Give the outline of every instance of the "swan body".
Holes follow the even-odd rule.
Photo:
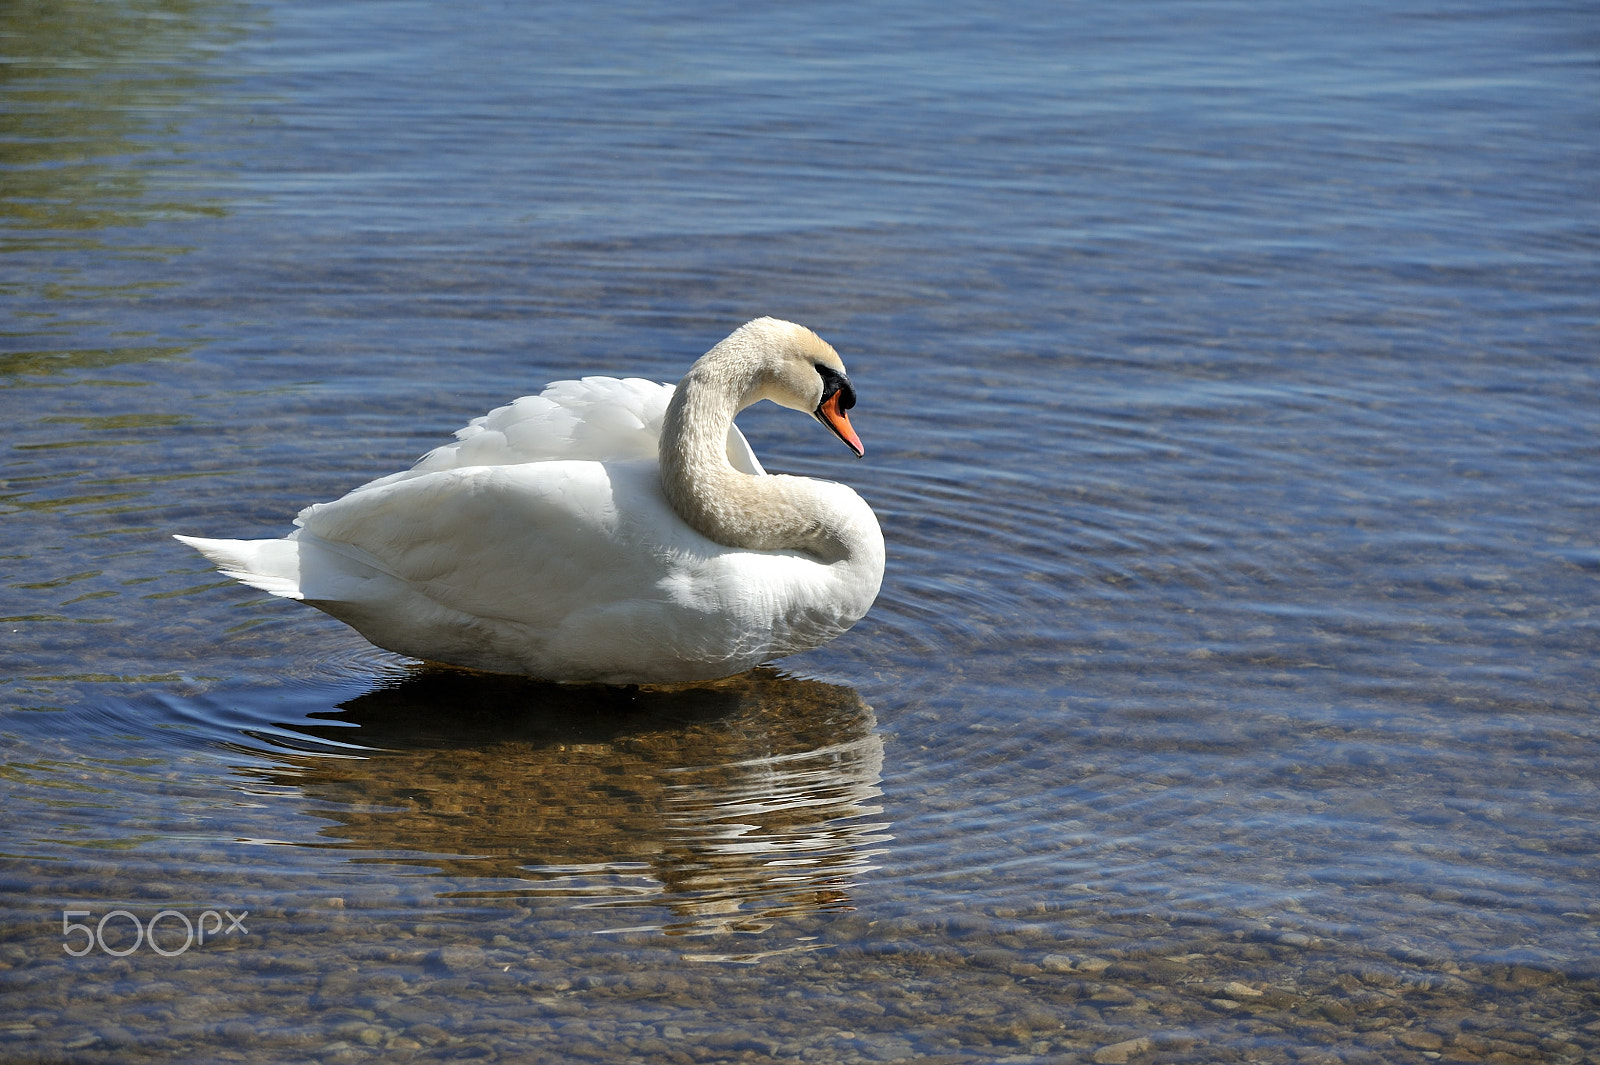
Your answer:
[[[878,593],[884,565],[884,541],[872,509],[850,487],[823,480],[766,474],[732,419],[761,398],[813,414],[860,455],[861,445],[846,416],[855,394],[835,350],[804,327],[766,317],[747,323],[700,358],[677,387],[635,379],[590,378],[558,382],[480,417],[407,470],[369,482],[337,500],[305,508],[288,538],[240,541],[178,536],[229,576],[272,594],[308,603],[345,622],[381,648],[436,662],[566,682],[673,683],[728,676],[831,640],[863,617]]]

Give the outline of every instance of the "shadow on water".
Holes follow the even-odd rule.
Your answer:
[[[297,735],[261,734],[283,767],[267,774],[265,783],[292,787],[315,804],[308,812],[335,822],[321,831],[331,847],[386,852],[383,860],[419,861],[453,877],[485,879],[483,887],[450,893],[467,898],[567,897],[601,907],[667,907],[667,920],[642,924],[672,934],[763,931],[782,916],[853,908],[849,891],[887,835],[876,815],[884,752],[871,709],[849,688],[760,670],[710,685],[676,689],[579,688],[428,668],[341,704],[339,710],[291,727]]]

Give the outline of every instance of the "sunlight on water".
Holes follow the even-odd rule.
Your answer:
[[[998,14],[931,7],[457,9],[435,3],[74,1],[6,7],[0,95],[0,406],[9,434],[0,461],[0,789],[0,1058],[21,1061],[520,1060],[1578,1062],[1600,1055],[1600,865],[1596,340],[1600,301],[1594,13],[1581,5],[1017,5]],[[740,422],[768,469],[849,482],[876,508],[890,549],[883,595],[865,621],[830,646],[730,681],[680,690],[578,689],[425,668],[375,649],[332,619],[227,581],[168,536],[282,536],[297,510],[406,465],[472,418],[552,380],[591,373],[673,380],[712,342],[759,313],[813,325],[850,365],[867,460],[853,462],[809,419],[753,407]]]

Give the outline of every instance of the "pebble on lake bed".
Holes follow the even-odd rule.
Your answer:
[[[1144,1054],[1152,1048],[1152,1041],[1146,1036],[1132,1039],[1105,1046],[1094,1052],[1093,1061],[1098,1065],[1126,1065],[1134,1056]]]

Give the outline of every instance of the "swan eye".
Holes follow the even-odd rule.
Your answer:
[[[835,393],[839,393],[838,408],[848,411],[854,407],[856,399],[853,387],[847,376],[829,366],[815,363],[815,368],[821,378],[823,385],[822,402],[826,403]]]

